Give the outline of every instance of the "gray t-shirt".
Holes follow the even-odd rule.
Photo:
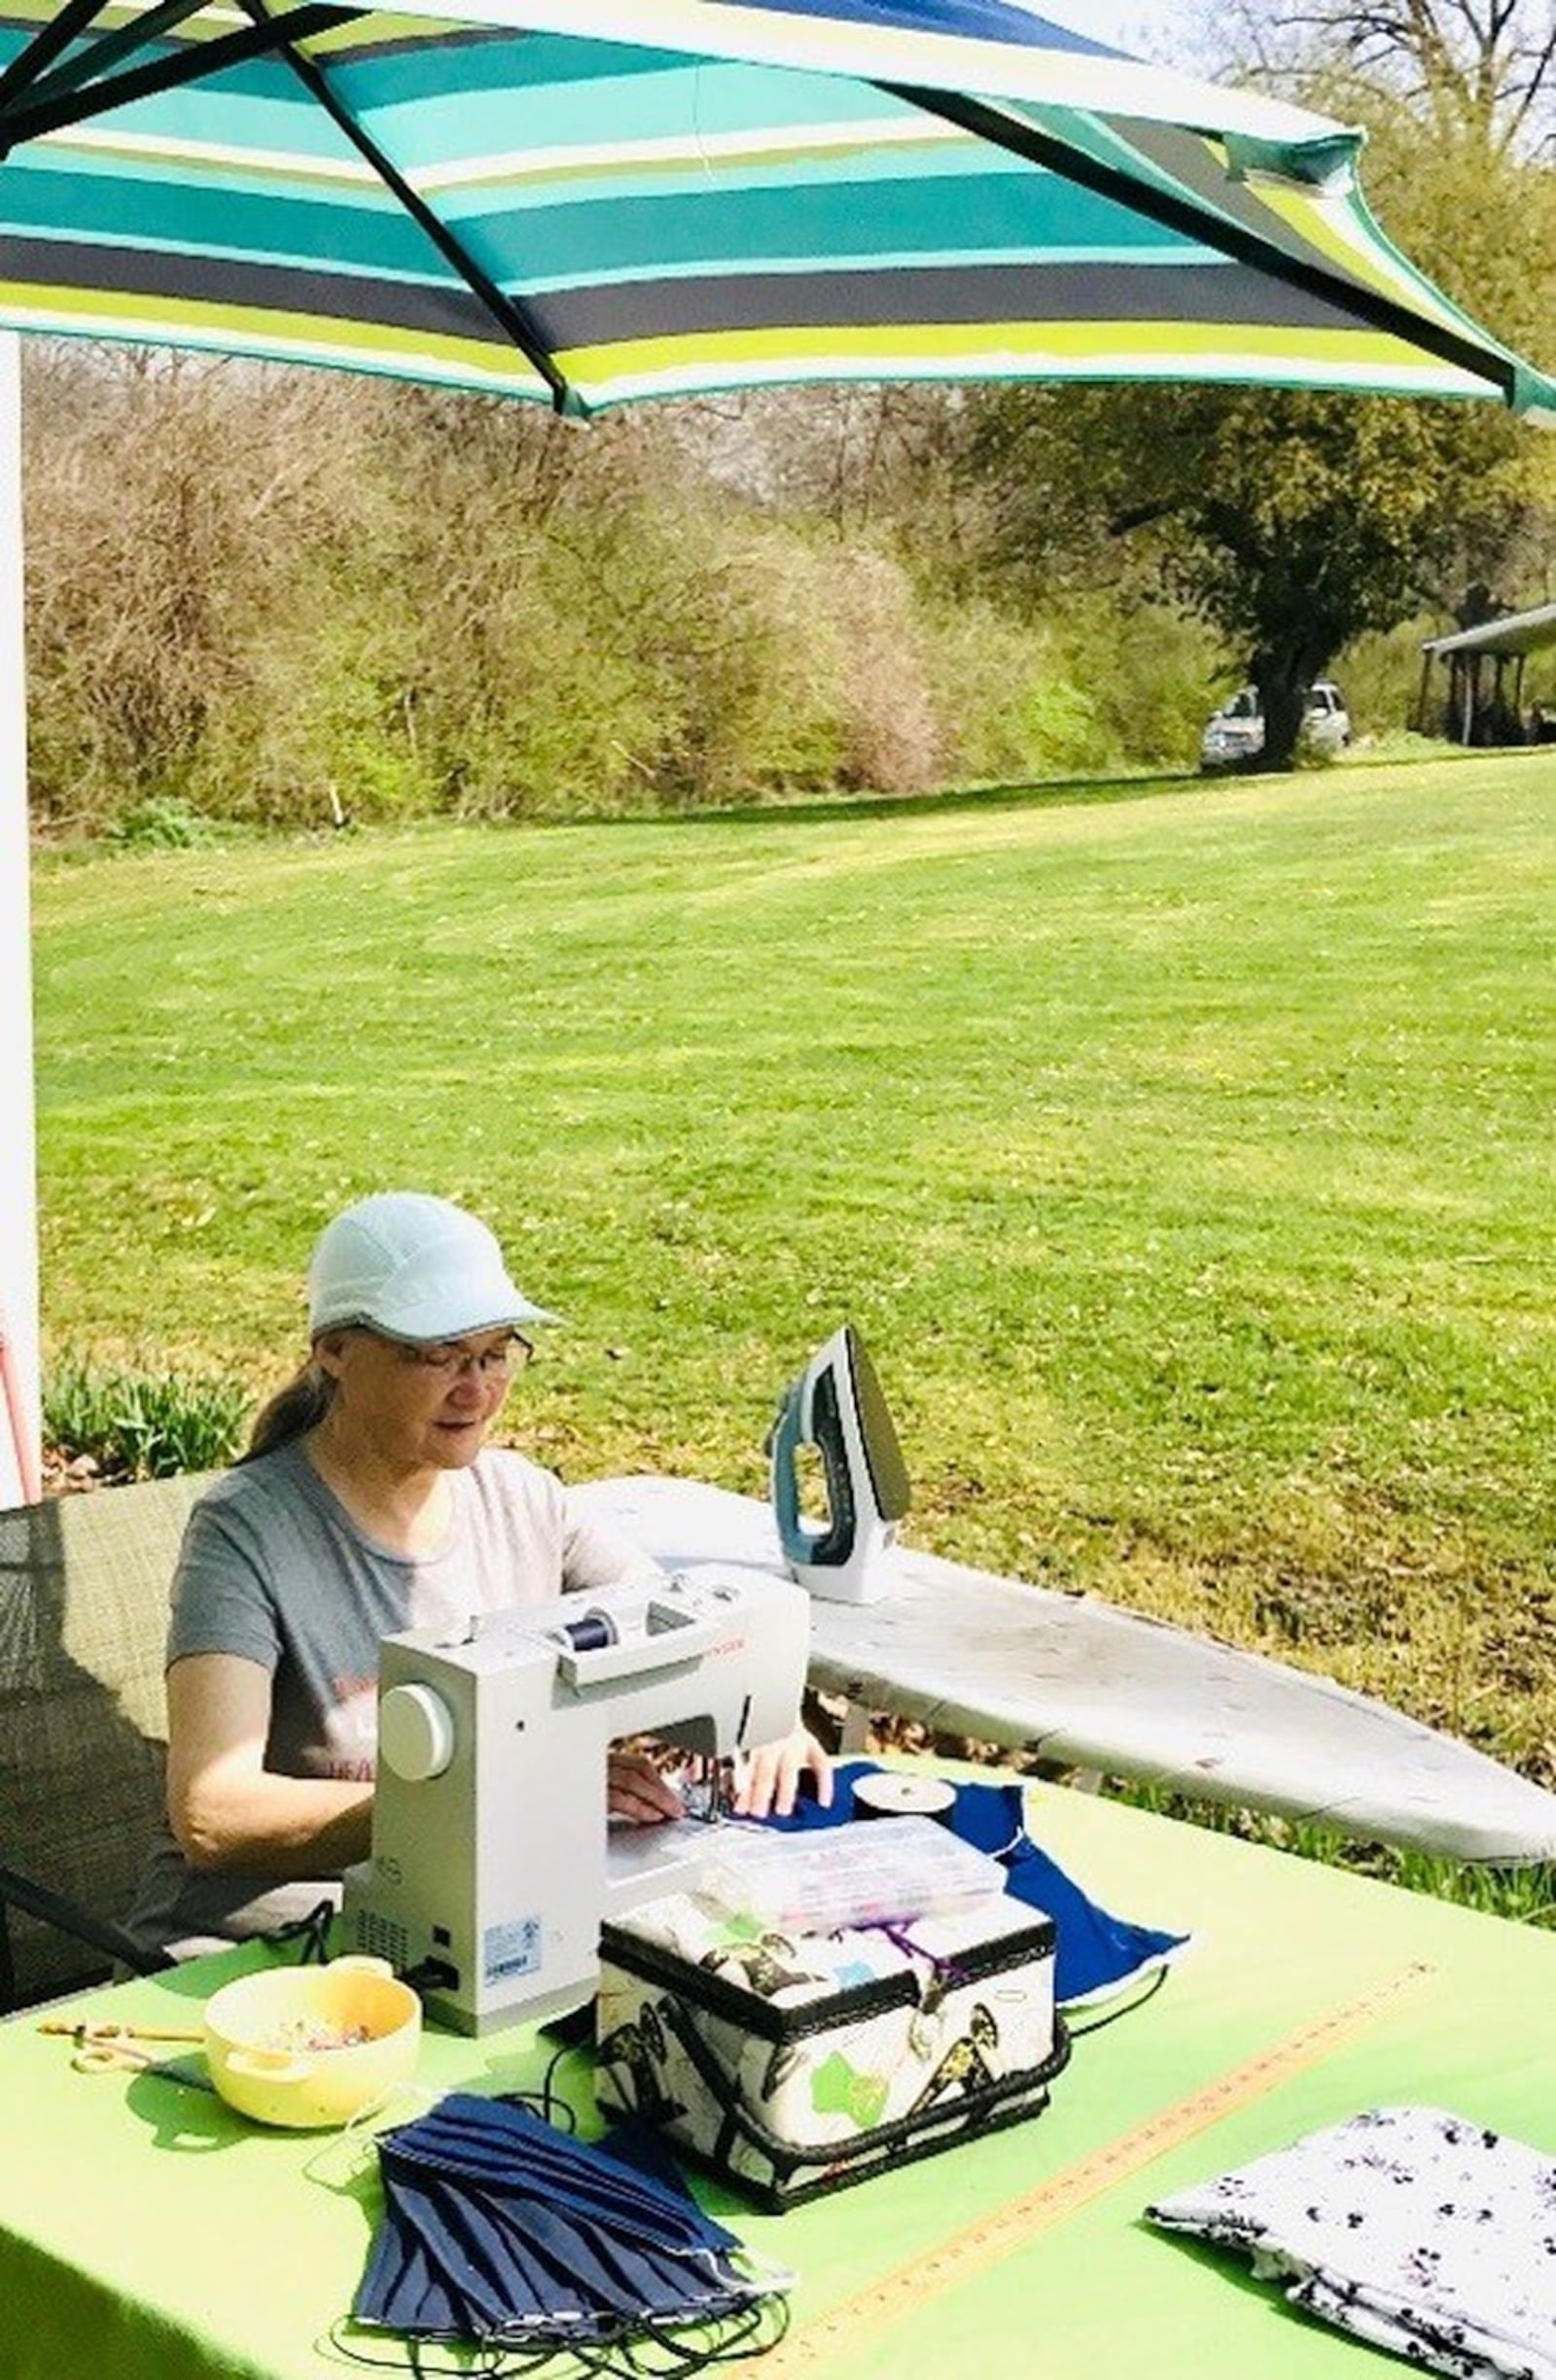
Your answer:
[[[272,1677],[272,1709],[264,1766],[292,1776],[369,1780],[375,1771],[377,1649],[382,1636],[409,1628],[452,1626],[477,1613],[548,1600],[564,1592],[657,1580],[663,1573],[639,1547],[578,1517],[559,1479],[513,1452],[487,1449],[466,1469],[449,1473],[453,1514],[443,1542],[430,1553],[407,1558],[368,1538],[322,1479],[298,1440],[232,1471],[216,1483],[191,1514],[173,1585],[167,1663],[196,1653],[231,1654],[259,1662]],[[337,1885],[251,1874],[195,1873],[167,1831],[157,1846],[127,1924],[146,1946],[244,1936],[302,1914],[339,1891]]]

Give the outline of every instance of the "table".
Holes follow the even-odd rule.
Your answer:
[[[910,2366],[951,2380],[1038,2368],[1179,2380],[1323,2380],[1388,2369],[1391,2362],[1291,2313],[1238,2261],[1143,2223],[1147,2201],[1374,2103],[1426,2101],[1556,2152],[1556,1942],[1550,1936],[1052,1785],[1029,1793],[1031,1831],[1106,1908],[1196,1938],[1154,2000],[1078,2046],[1046,2117],[780,2216],[756,2215],[717,2186],[697,2185],[707,2203],[800,2275],[790,2340],[756,2370],[774,2380],[885,2380]],[[337,2138],[252,2129],[207,2093],[149,2076],[82,2077],[32,2013],[0,2028],[0,2098],[8,2152],[0,2178],[0,2370],[7,2380],[48,2380],[88,2368],[97,2380],[331,2380],[353,2368],[329,2346],[329,2328],[348,2308],[378,2207],[372,2166]],[[431,2087],[509,2088],[537,2080],[548,2050],[527,2029],[476,2042],[428,2034],[419,2078]],[[216,1981],[265,1953],[245,1951],[76,2000],[70,2012],[186,2023]],[[985,2254],[978,2229],[1048,2183],[1060,2195]],[[1204,2127],[1138,2162],[1183,2104],[1209,2095]]]

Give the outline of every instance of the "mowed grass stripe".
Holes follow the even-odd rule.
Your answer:
[[[754,1488],[771,1398],[809,1348],[844,1315],[864,1327],[895,1402],[918,1493],[913,1529],[937,1549],[1104,1592],[1317,1664],[1471,1733],[1542,1774],[1556,1765],[1556,1679],[1549,1655],[1556,1365],[1551,1252],[1556,753],[1405,768],[1348,768],[1263,784],[1172,785],[557,829],[442,828],[42,866],[35,889],[46,1323],[53,1348],[242,1369],[260,1387],[287,1367],[301,1324],[297,1281],[313,1231],[345,1197],[391,1181],[474,1199],[504,1230],[525,1283],[571,1317],[514,1404],[513,1429],[571,1470],[667,1465]]]

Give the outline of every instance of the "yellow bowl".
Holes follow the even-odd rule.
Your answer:
[[[261,2124],[305,2129],[341,2125],[375,2106],[414,2071],[420,2047],[421,2006],[416,1994],[380,1958],[343,1957],[318,1968],[286,1968],[242,1977],[219,1989],[205,2006],[202,2026],[211,2079],[224,2100]]]

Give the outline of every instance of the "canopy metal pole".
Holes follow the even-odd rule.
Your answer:
[[[0,1414],[0,1504],[36,1500],[40,1490],[39,1298],[25,711],[19,336],[0,331],[0,1043],[6,1052],[0,1073],[0,1378],[5,1392]]]

